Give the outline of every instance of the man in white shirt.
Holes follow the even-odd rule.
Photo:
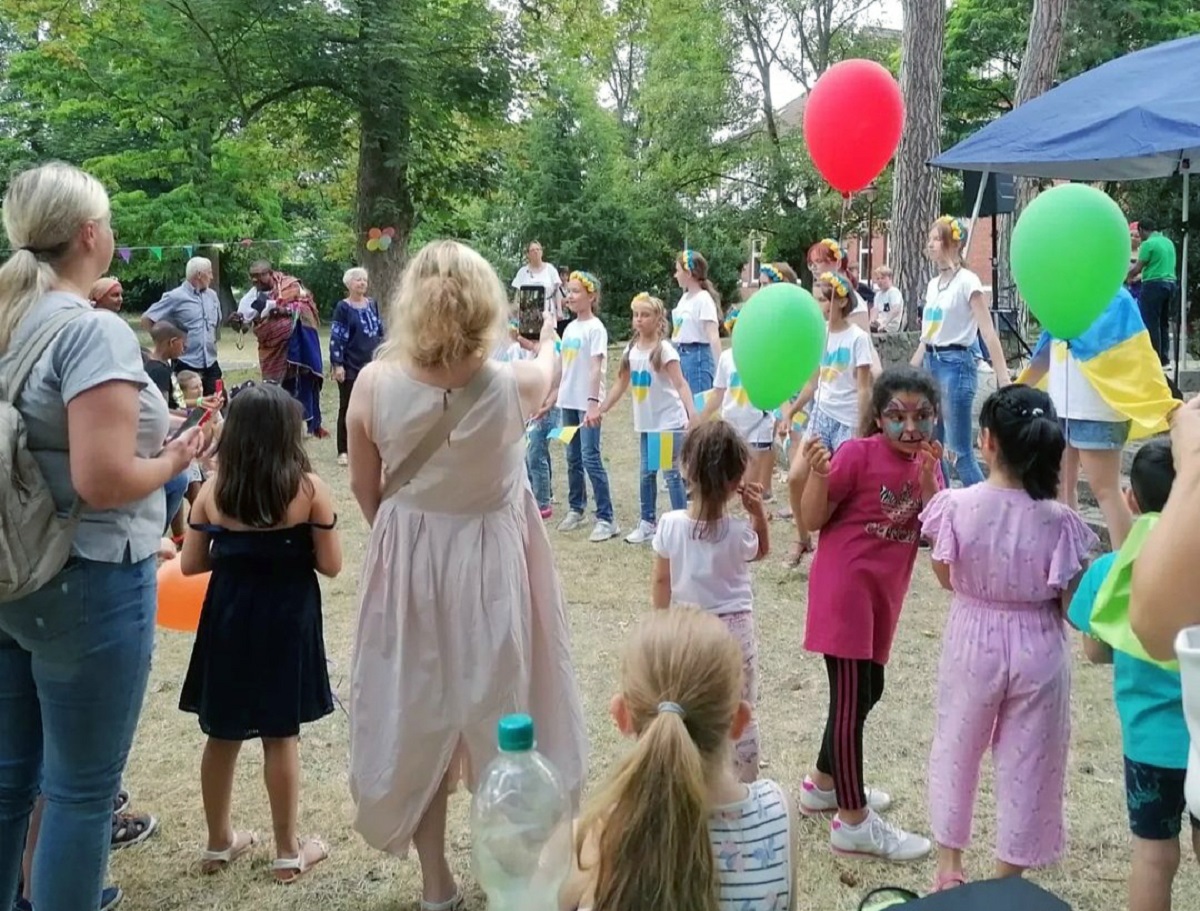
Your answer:
[[[883,265],[874,270],[873,277],[878,287],[874,302],[875,321],[872,330],[883,333],[896,333],[902,331],[904,323],[904,303],[902,293],[893,283],[893,273],[889,266]]]

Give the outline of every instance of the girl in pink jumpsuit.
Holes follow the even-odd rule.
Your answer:
[[[1063,600],[1083,570],[1087,553],[1099,542],[1076,514],[1056,500],[1065,438],[1048,395],[1026,386],[1007,386],[986,400],[980,417],[982,454],[990,469],[987,483],[939,493],[922,512],[923,531],[933,542],[933,569],[944,587],[955,592],[940,660],[936,726],[929,766],[930,825],[938,848],[937,891],[965,882],[961,853],[968,845],[983,753],[992,748],[997,809],[997,876],[1011,876],[1058,861],[1065,847],[1064,791],[1069,734],[1070,654],[1064,627]]]

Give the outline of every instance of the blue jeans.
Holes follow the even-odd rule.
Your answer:
[[[166,519],[164,534],[168,534],[173,519],[180,508],[189,484],[189,471],[185,470],[178,475],[170,479],[164,486],[164,491],[166,498]]]
[[[693,395],[709,391],[713,385],[715,366],[712,355],[712,349],[709,343],[687,343],[678,345],[681,371]]]
[[[599,520],[613,522],[614,515],[607,474],[601,458],[601,427],[583,427],[584,411],[563,408],[561,413],[563,426],[578,426],[579,430],[567,445],[566,456],[568,483],[568,500],[570,510],[582,514],[586,511],[587,497],[585,474],[590,479],[596,504],[596,515]]]
[[[32,903],[40,911],[84,911],[98,908],[109,853],[112,809],[142,706],[155,630],[156,559],[152,557],[132,565],[74,559],[44,588],[19,600],[0,605],[0,908],[7,909],[15,896],[30,813],[40,790],[47,801],[35,852]]]
[[[949,485],[951,465],[955,469],[963,486],[969,487],[984,481],[984,476],[974,454],[974,432],[972,424],[972,409],[978,386],[978,369],[973,351],[969,347],[964,350],[926,350],[924,366],[936,381],[941,393],[941,408],[935,436],[943,443],[948,458],[943,461],[942,468],[945,481]]]
[[[550,507],[552,499],[552,465],[547,434],[559,424],[559,409],[553,407],[547,414],[531,424],[528,434],[526,465],[529,481],[540,508],[544,509]]]
[[[641,520],[653,525],[657,518],[657,480],[658,470],[649,470],[648,465],[648,442],[651,435],[647,433],[640,433],[640,463],[641,473],[640,490]],[[682,478],[677,468],[662,470],[672,509],[677,510],[686,508],[687,502],[686,492]],[[684,431],[681,429],[676,433],[675,458],[677,465]]]

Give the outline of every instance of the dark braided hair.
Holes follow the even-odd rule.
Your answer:
[[[1066,443],[1053,403],[1046,393],[1026,385],[1014,384],[996,391],[984,402],[980,416],[980,427],[989,432],[996,442],[1000,458],[1004,466],[1022,485],[1027,493],[1035,500],[1054,499],[1058,493],[1062,458]]]
[[[698,522],[697,537],[703,540],[718,538],[718,524],[725,514],[725,507],[732,486],[743,478],[750,462],[749,449],[732,426],[723,420],[704,423],[688,432],[682,445],[681,459],[684,477],[693,495],[698,501]]]

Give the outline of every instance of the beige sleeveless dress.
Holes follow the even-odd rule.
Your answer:
[[[472,787],[495,752],[497,719],[510,712],[526,712],[534,716],[538,748],[553,762],[576,801],[585,777],[586,739],[579,695],[571,659],[563,595],[548,538],[524,470],[524,425],[515,378],[509,365],[497,365],[497,375],[449,438],[407,486],[381,504],[372,531],[360,579],[357,637],[352,661],[350,787],[357,808],[354,826],[371,846],[404,857],[413,833],[446,770]],[[398,467],[438,418],[450,393],[414,380],[400,367],[376,363],[366,391],[373,397],[370,433],[383,459],[385,478]]]

